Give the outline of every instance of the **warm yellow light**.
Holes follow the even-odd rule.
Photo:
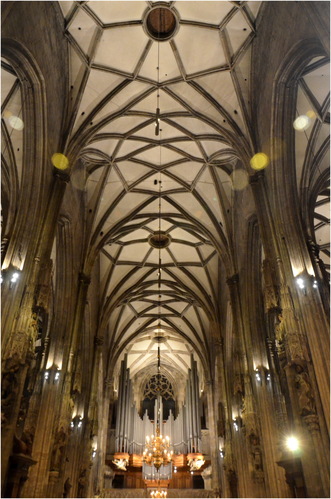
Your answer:
[[[69,161],[67,157],[64,155],[60,153],[56,153],[52,156],[51,160],[54,167],[58,169],[63,170],[67,169],[69,165]]]
[[[270,161],[270,160],[266,153],[260,152],[258,153],[257,153],[251,158],[250,163],[251,167],[255,170],[261,170],[267,167]]]
[[[310,110],[305,114],[309,117],[307,118],[314,119],[315,119],[317,115],[316,115],[315,111],[311,110]]]
[[[287,438],[286,442],[287,448],[291,451],[295,451],[299,449],[299,442],[297,438],[293,436],[291,436]]]
[[[156,437],[153,436],[149,439],[146,438],[146,450],[143,454],[143,462],[151,466],[153,466],[158,470],[163,465],[169,464],[171,460],[171,455],[167,454],[167,449],[169,448],[170,444],[169,440],[163,438],[160,432],[159,426],[157,426],[156,430]],[[147,456],[146,453],[147,450],[151,451]]]

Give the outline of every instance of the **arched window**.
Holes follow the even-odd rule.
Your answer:
[[[163,411],[163,420],[169,419],[170,409],[175,416],[175,403],[174,394],[173,390],[172,385],[168,379],[162,374],[154,374],[149,380],[146,384],[144,391],[143,401],[142,406],[142,413],[144,414],[147,409],[149,419],[154,420],[154,411],[155,401],[158,395],[162,395]]]

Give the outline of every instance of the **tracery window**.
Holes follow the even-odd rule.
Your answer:
[[[172,386],[168,379],[164,375],[160,374],[157,374],[152,376],[146,384],[144,392],[144,399],[148,398],[149,399],[155,399],[159,395],[161,395],[163,399],[167,400],[170,399],[174,399],[174,395]]]
[[[154,411],[155,401],[158,395],[161,395],[162,399],[163,409],[163,416],[162,418],[164,421],[168,419],[171,410],[174,416],[176,416],[176,411],[175,398],[173,389],[172,385],[165,375],[159,374],[155,374],[148,381],[145,386],[142,405],[142,416],[147,409],[149,420],[154,420]]]

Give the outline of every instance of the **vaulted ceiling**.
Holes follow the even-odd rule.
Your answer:
[[[251,43],[254,37],[254,22],[261,3],[249,2],[240,7],[236,2],[173,2],[166,4],[147,2],[94,2],[61,2],[66,21],[66,34],[70,43],[71,73],[75,104],[70,130],[69,151],[78,152],[89,172],[86,187],[91,224],[89,252],[92,262],[96,249],[101,251],[100,268],[103,302],[102,323],[107,325],[112,354],[125,346],[132,375],[152,372],[156,365],[156,335],[165,336],[161,346],[161,367],[169,373],[186,374],[192,351],[205,368],[208,361],[208,339],[210,323],[217,320],[219,295],[218,284],[219,256],[230,273],[232,238],[230,221],[233,192],[231,177],[238,161],[250,157],[250,137],[245,117],[249,82]],[[164,232],[162,250],[150,239]],[[247,186],[247,178],[242,168],[243,181]]]
[[[202,370],[208,365],[210,324],[216,322],[219,314],[219,272],[233,274],[236,270],[233,254],[232,207],[236,191],[247,188],[248,176],[245,167],[254,153],[249,108],[251,49],[255,34],[255,22],[262,2],[196,1],[157,2],[93,1],[87,2],[59,2],[64,16],[65,35],[69,43],[71,100],[66,149],[69,158],[81,159],[71,176],[72,185],[86,192],[88,227],[85,243],[87,274],[96,264],[100,265],[101,301],[100,328],[106,332],[110,356],[127,354],[132,375],[149,377],[156,365],[157,336],[163,336],[161,347],[161,367],[174,378],[186,374],[193,352]],[[322,59],[301,82],[303,90],[298,99],[312,97],[316,113],[323,108],[328,91],[328,81],[321,90],[321,75],[328,72]],[[20,91],[10,67],[4,63],[3,94],[4,110],[20,105]],[[320,244],[328,244],[327,230],[329,193],[323,188],[316,207],[316,217],[324,226],[317,226]],[[309,136],[297,141],[298,178],[300,178]],[[19,172],[22,160],[16,143],[12,148]],[[11,130],[7,115],[4,122],[5,130],[19,136],[18,128]]]

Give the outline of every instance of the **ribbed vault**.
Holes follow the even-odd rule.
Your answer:
[[[199,369],[206,374],[211,348],[211,324],[219,322],[220,283],[238,271],[234,258],[233,205],[238,193],[248,186],[249,160],[255,152],[248,97],[249,91],[251,47],[256,28],[255,23],[261,2],[113,2],[59,2],[63,12],[71,62],[69,116],[64,150],[72,164],[71,183],[86,193],[87,228],[83,245],[84,273],[89,276],[97,268],[100,276],[100,297],[99,334],[105,338],[109,348],[110,370],[127,353],[129,366],[134,377],[151,370],[156,360],[154,337],[159,324],[166,339],[162,346],[162,362],[167,370],[186,375],[192,353],[199,362]],[[297,132],[295,145],[298,189],[302,204],[302,214],[329,270],[329,181],[326,173],[328,144],[327,134],[329,97],[327,59],[320,57],[310,63],[299,81],[297,115],[311,108],[313,125],[308,133]],[[15,198],[20,182],[22,133],[12,128],[5,112],[8,105],[19,113],[21,95],[15,72],[4,59],[2,81],[4,164],[3,182],[14,186],[11,196]],[[169,238],[170,244],[160,249],[149,243],[159,230]],[[16,202],[3,197],[6,220],[10,223],[10,206]],[[169,12],[163,20],[156,15],[161,10]]]

